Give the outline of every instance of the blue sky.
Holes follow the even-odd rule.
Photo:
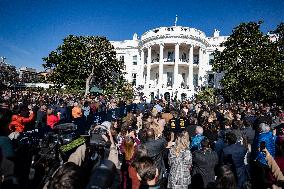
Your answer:
[[[36,68],[38,70],[43,70],[42,65],[42,57],[48,56],[49,52],[55,49],[61,43],[63,38],[69,34],[78,35],[104,35],[110,40],[118,40],[131,39],[134,32],[137,32],[139,36],[150,29],[162,26],[170,26],[174,24],[175,16],[178,15],[178,25],[194,27],[205,32],[207,36],[211,36],[215,28],[219,29],[222,35],[229,35],[234,27],[243,22],[263,20],[264,22],[262,29],[265,32],[274,29],[281,21],[284,22],[284,0],[174,0],[80,0],[82,1],[71,0],[0,0],[0,56],[5,56],[8,62],[18,67],[25,66]]]

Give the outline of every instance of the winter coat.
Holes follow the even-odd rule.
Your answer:
[[[274,157],[276,158],[274,159],[280,170],[280,172],[284,173],[284,157],[282,156],[278,157]],[[268,180],[270,184],[277,184],[277,177],[274,177],[279,174],[277,172],[276,175],[274,170],[271,170],[271,174],[270,172]],[[270,162],[268,161],[268,166],[271,167],[270,163],[269,165]],[[272,158],[271,155],[270,158]],[[267,161],[267,156],[266,159]]]
[[[201,141],[206,137],[202,136],[204,135],[198,134],[196,135],[191,138],[191,141],[190,148],[193,153],[195,150],[200,150],[201,148]]]
[[[20,115],[14,115],[12,116],[12,120],[10,124],[9,125],[9,129],[13,131],[19,132],[23,132],[25,127],[24,123],[28,123],[32,121],[34,117],[34,115],[32,112],[28,118],[27,118]]]
[[[214,169],[218,162],[218,156],[216,152],[211,150],[212,149],[208,149],[206,150],[198,150],[193,153],[193,157],[192,166],[193,166],[192,171],[192,178],[191,182],[192,184],[192,188],[206,188],[208,184],[215,181],[215,174]]]
[[[58,107],[56,110],[56,112],[60,112],[60,123],[65,123],[67,120],[68,122],[67,109],[66,107]]]
[[[167,141],[163,138],[162,138],[155,140],[151,139],[149,140],[144,144],[147,150],[148,154],[148,156],[152,158],[159,171],[159,179],[161,179],[166,170],[163,158],[165,151],[166,153],[166,149]]]
[[[7,158],[14,157],[15,155],[15,151],[14,153],[13,145],[11,139],[6,136],[0,136],[0,148],[2,149],[2,153],[4,157],[9,157]]]
[[[39,110],[38,110],[36,118],[36,122],[35,127],[36,128],[38,129],[39,128],[45,127],[47,120],[46,121],[47,117],[47,116],[46,112]]]
[[[129,166],[128,169],[129,178],[131,179],[131,189],[139,189],[140,185],[140,182],[137,176],[137,172],[135,168],[131,166]]]
[[[47,125],[53,129],[54,125],[58,123],[60,120],[60,116],[51,115],[47,115]]]
[[[228,146],[223,149],[223,154],[222,159],[225,164],[232,164],[233,170],[236,176],[237,176],[238,184],[238,188],[241,188],[247,179],[246,170],[245,163],[244,165],[244,160],[247,150],[241,144],[237,143],[238,144],[233,144]]]
[[[266,159],[268,163],[269,169],[270,167],[272,174],[273,172],[273,176],[278,180],[276,181],[284,181],[284,177],[282,172],[281,171],[281,170],[278,165],[274,159],[271,155],[267,155],[266,158]]]
[[[77,134],[82,135],[87,134],[85,133],[88,129],[89,130],[90,127],[87,123],[86,119],[83,117],[79,117],[72,120],[72,122],[77,126],[76,131]]]
[[[264,132],[266,133],[262,133],[257,136],[257,142],[256,147],[255,149],[259,148],[262,141],[266,142],[265,143],[265,146],[267,150],[268,150],[272,157],[275,157],[276,148],[275,144],[276,138],[277,137],[273,135],[272,132]],[[265,154],[263,152],[257,151],[256,153],[256,157],[255,159],[261,163],[265,165],[267,165],[267,161],[265,159]]]
[[[253,127],[245,127],[247,128],[243,128],[242,130],[243,136],[244,134],[245,140],[248,142],[246,143],[253,144],[253,140],[255,135],[255,131],[251,128]]]
[[[173,149],[171,149],[169,155],[169,159],[170,171],[168,179],[168,188],[177,189],[186,189],[189,187],[187,186],[191,184],[191,177],[190,172],[192,164],[192,155],[189,149],[185,150],[180,152],[178,156],[175,153]]]

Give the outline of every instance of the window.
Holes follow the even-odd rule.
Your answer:
[[[195,64],[199,64],[199,56],[198,55],[194,55],[193,58],[193,63]]]
[[[185,73],[182,73],[182,81],[185,82]]]
[[[198,86],[198,74],[193,74],[193,84],[194,86]]]
[[[155,61],[158,62],[159,62],[159,56],[161,55],[157,54],[156,57]]]
[[[133,65],[137,65],[137,55],[136,55],[134,56],[133,57]]]
[[[132,73],[132,85],[135,86],[136,85],[136,81],[137,73]]]
[[[214,61],[214,56],[212,52],[209,56],[209,65],[212,65]]]
[[[124,62],[124,56],[122,54],[119,58],[120,61]]]
[[[187,96],[187,94],[186,93],[182,93],[181,95],[181,99],[182,101],[186,100]]]
[[[159,73],[157,73],[155,74],[156,84],[158,84],[159,77]]]
[[[134,56],[133,57],[133,61],[137,61],[137,55],[136,55]]]
[[[144,64],[147,64],[148,58],[148,57],[147,55],[144,61]]]
[[[182,61],[185,62],[186,62],[186,53],[183,53],[181,59],[182,57]]]
[[[167,87],[172,87],[173,73],[171,72],[167,72]]]
[[[208,77],[208,85],[209,87],[213,87],[214,85],[214,74],[209,74]]]
[[[181,87],[183,87],[184,89],[185,85],[185,73],[182,73],[182,80]]]
[[[169,62],[173,62],[174,60],[174,52],[172,51],[168,51],[167,61]]]

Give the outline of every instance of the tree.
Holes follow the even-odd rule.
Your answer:
[[[19,75],[16,70],[16,67],[9,64],[5,62],[5,58],[1,58],[0,61],[0,85],[4,85],[9,86],[9,85],[16,84],[19,80]]]
[[[51,69],[52,71],[49,77],[49,80],[58,86],[66,85],[69,89],[81,89],[85,88],[85,96],[89,93],[90,82],[101,88],[102,88],[110,84],[115,85],[118,79],[122,74],[123,62],[118,61],[116,58],[116,53],[113,47],[109,41],[105,37],[89,36],[76,36],[70,35],[63,40],[63,44],[59,45],[57,49],[51,52],[48,57],[42,59],[46,62],[43,65],[45,69]]]
[[[119,78],[116,85],[108,85],[104,90],[104,94],[107,95],[114,95],[119,98],[123,98],[125,100],[132,100],[134,95],[134,90],[132,85],[125,80],[123,76]]]
[[[280,67],[279,65],[280,72],[282,75],[278,78],[279,82],[279,91],[278,98],[282,100],[282,104],[284,104],[284,84],[283,80],[284,70],[284,24],[283,22],[279,24],[275,30],[270,33],[274,34],[276,37],[276,41],[273,43],[275,44],[277,49],[278,49],[278,54],[277,52],[276,61],[279,63]],[[282,78],[282,82],[281,80]]]
[[[234,29],[228,40],[220,45],[226,48],[221,52],[216,50],[214,53],[214,57],[213,70],[219,72],[223,71],[225,73],[223,78],[221,81],[223,88],[224,95],[230,99],[235,100],[258,100],[267,101],[279,99],[283,89],[281,87],[284,79],[283,66],[284,64],[279,61],[279,58],[281,53],[278,43],[271,40],[271,36],[263,34],[260,30],[261,22],[257,23],[253,22],[242,23]]]
[[[215,102],[217,98],[216,93],[216,89],[212,88],[206,88],[200,91],[196,94],[196,99],[201,101],[205,101],[209,103],[213,103]]]

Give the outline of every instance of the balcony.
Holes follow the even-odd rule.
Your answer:
[[[175,59],[173,58],[164,58],[163,61],[164,64],[175,64]],[[189,64],[189,59],[184,59],[180,58],[179,60],[179,64]],[[151,60],[151,64],[159,64],[160,60],[159,58],[156,58]],[[199,64],[199,60],[193,60],[193,64],[199,65],[197,64]],[[145,59],[144,64],[147,64],[147,60],[146,61]]]
[[[175,59],[171,58],[166,58],[165,57],[164,62],[175,62]]]
[[[180,59],[180,63],[188,63],[189,61],[189,59]]]

